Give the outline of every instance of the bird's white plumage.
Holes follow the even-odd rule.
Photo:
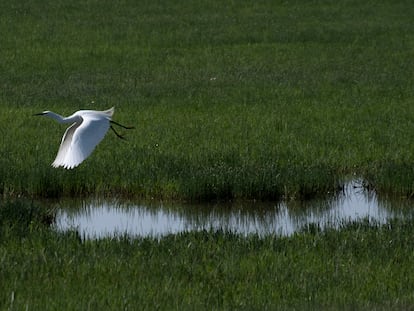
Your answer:
[[[65,166],[65,159],[67,154],[70,149],[70,147],[72,140],[73,135],[77,128],[78,128],[80,124],[79,122],[73,124],[69,127],[66,130],[63,137],[56,157],[53,163],[52,164],[53,167]]]
[[[48,111],[43,112],[42,115],[46,115],[55,119],[61,123],[74,123],[69,127],[68,127],[64,134],[56,157],[52,165],[54,167],[62,167],[69,169],[76,167],[85,160],[102,140],[110,127],[111,118],[114,112],[114,108],[104,111],[81,110],[68,117],[64,118],[52,112]]]

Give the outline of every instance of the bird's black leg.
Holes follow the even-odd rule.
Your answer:
[[[109,123],[114,124],[125,129],[134,129],[134,127],[131,127],[125,126],[112,120],[109,121],[111,122]]]
[[[124,140],[126,139],[122,136],[124,135],[121,135],[116,131],[112,125],[110,127],[117,136],[119,138]]]
[[[117,136],[118,137],[125,140],[124,136],[119,134],[114,128],[112,125],[112,124],[116,125],[125,129],[134,129],[134,127],[131,127],[125,126],[112,120],[110,120],[111,126],[110,126],[111,128]]]

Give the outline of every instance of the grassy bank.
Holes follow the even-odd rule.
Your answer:
[[[0,149],[0,191],[8,195],[23,194],[47,197],[100,194],[196,200],[244,198],[278,199],[284,196],[307,197],[335,190],[348,175],[355,174],[365,177],[370,184],[384,192],[394,191],[407,195],[413,192],[413,75],[413,6],[406,1],[378,1],[374,3],[354,1],[237,2],[207,1],[121,1],[15,1],[0,4],[1,64],[0,121],[2,125]],[[115,120],[137,127],[124,143],[110,133],[89,159],[73,172],[50,168],[65,128],[49,120],[32,117],[32,113],[50,109],[65,115],[82,108],[106,109],[116,105]]]
[[[76,233],[57,233],[48,228],[47,221],[50,215],[37,205],[16,202],[2,205],[0,209],[0,310],[77,310],[81,309],[108,310],[138,309],[143,310],[216,310],[315,309],[352,309],[407,310],[414,304],[414,279],[411,273],[414,259],[412,238],[414,225],[411,221],[396,221],[386,226],[376,226],[367,222],[360,222],[344,226],[339,230],[329,230],[321,232],[313,228],[289,237],[244,237],[224,232],[198,232],[167,236],[158,241],[150,238],[131,239],[127,238],[82,241]]]

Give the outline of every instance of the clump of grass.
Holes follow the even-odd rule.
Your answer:
[[[375,167],[372,172],[368,172],[365,178],[368,186],[373,188],[376,192],[385,196],[403,196],[407,198],[414,198],[414,171],[411,162],[399,162],[401,161],[390,160]]]
[[[20,236],[24,236],[28,234],[32,231],[41,228],[47,228],[54,222],[54,211],[38,204],[24,200],[15,200],[13,201],[8,201],[0,203],[0,230],[3,236],[9,236],[11,233]]]
[[[371,224],[368,220],[345,225],[340,230],[311,228],[290,237],[259,237],[255,235],[244,237],[227,232],[200,231],[167,236],[160,239],[122,237],[115,239],[92,240],[83,242],[75,232],[58,233],[51,230],[35,229],[23,239],[19,235],[9,234],[6,238],[0,237],[0,300],[3,306],[19,309],[24,308],[50,310],[84,309],[88,307],[96,309],[116,310],[128,308],[193,310],[230,309],[267,309],[340,308],[370,309],[379,306],[389,309],[400,309],[413,304],[414,281],[410,273],[414,261],[412,239],[414,227],[411,220],[398,220],[386,225]]]

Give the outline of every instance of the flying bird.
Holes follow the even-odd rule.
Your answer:
[[[119,138],[124,139],[124,137],[117,132],[112,125],[116,125],[126,129],[133,129],[133,127],[124,126],[112,120],[112,118],[114,111],[114,106],[112,108],[104,111],[86,110],[80,110],[67,117],[64,117],[51,111],[44,111],[34,115],[42,116],[46,116],[54,119],[60,123],[72,123],[72,125],[67,128],[64,134],[56,157],[52,165],[54,167],[63,167],[66,169],[70,169],[74,168],[84,161],[92,152],[95,148],[102,140],[110,127]]]

